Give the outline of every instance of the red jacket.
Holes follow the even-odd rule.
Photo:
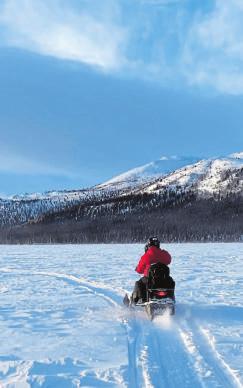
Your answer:
[[[171,262],[171,255],[165,250],[161,250],[161,249],[154,246],[151,246],[147,251],[140,259],[140,260],[135,270],[140,274],[142,274],[145,276],[147,276],[151,264],[155,263],[160,262],[166,265],[170,264]]]

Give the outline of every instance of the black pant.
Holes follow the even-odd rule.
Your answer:
[[[140,299],[145,302],[147,298],[146,291],[147,282],[148,278],[144,276],[145,277],[140,278],[140,280],[136,281],[135,284],[134,289],[132,295],[132,301],[135,303],[137,303],[139,299]]]

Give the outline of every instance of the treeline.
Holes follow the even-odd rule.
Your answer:
[[[0,238],[0,243],[77,243],[142,242],[150,235],[158,235],[163,241],[170,242],[199,241],[241,241],[243,237],[243,198],[238,194],[229,193],[223,196],[219,193],[211,198],[199,198],[193,190],[182,190],[179,186],[173,190],[165,189],[157,194],[138,194],[98,197],[88,202],[75,205],[57,212],[49,212],[36,222],[31,222],[9,228],[2,228]]]
[[[98,200],[107,200],[122,194],[122,191],[107,191],[87,189],[88,190],[64,191],[56,195],[46,194],[46,197],[35,198],[23,199],[17,197],[12,199],[0,199],[0,228],[10,227],[29,222],[41,221],[44,216],[49,214],[58,213],[64,210],[65,211],[79,205],[81,203],[88,204],[93,203]]]

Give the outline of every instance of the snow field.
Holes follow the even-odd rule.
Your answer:
[[[157,318],[151,323],[142,310],[135,313],[126,309],[121,304],[125,290],[131,291],[137,276],[134,271],[138,258],[143,252],[143,245],[61,245],[1,246],[0,261],[0,388],[51,387],[135,387],[243,387],[243,329],[242,282],[243,244],[191,244],[165,245],[173,257],[171,272],[176,281],[176,317],[165,316]]]

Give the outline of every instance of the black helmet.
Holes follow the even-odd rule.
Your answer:
[[[148,247],[154,246],[158,248],[160,247],[160,242],[158,238],[156,237],[150,237],[148,241],[145,246],[145,252],[150,248]]]

